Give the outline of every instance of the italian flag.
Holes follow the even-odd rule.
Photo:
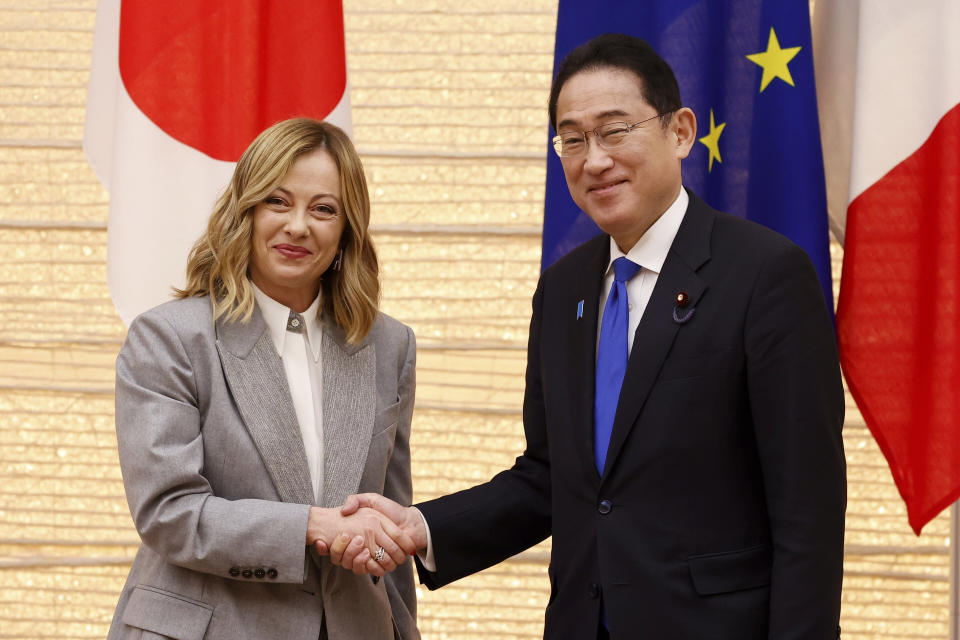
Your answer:
[[[814,44],[819,103],[831,216],[844,238],[844,257],[836,325],[842,365],[851,392],[890,466],[896,484],[906,504],[910,524],[918,536],[923,526],[960,496],[960,202],[960,25],[960,2],[945,0],[910,2],[816,0],[814,20]]]
[[[171,287],[184,285],[187,253],[204,228],[215,201],[228,183],[235,161],[258,133],[279,120],[301,115],[331,122],[350,132],[350,112],[341,0],[198,0],[175,2],[102,0],[98,6],[83,146],[90,164],[110,194],[107,277],[111,296],[122,320],[128,324],[137,314],[170,298]]]

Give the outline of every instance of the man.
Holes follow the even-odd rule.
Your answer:
[[[420,580],[432,589],[495,564],[553,534],[549,594],[544,637],[676,640],[809,640],[838,638],[846,489],[841,431],[844,402],[832,324],[812,265],[803,250],[766,228],[713,210],[681,185],[681,164],[696,139],[695,115],[682,105],[673,71],[644,41],[610,33],[578,47],[562,63],[550,94],[550,117],[571,197],[605,233],[577,248],[543,273],[533,300],[523,417],[527,448],[512,468],[473,488],[418,505],[421,515],[369,494],[347,502],[347,512],[361,503],[378,508],[409,528],[420,549]],[[361,544],[343,539],[332,546],[334,560],[362,572],[372,560]]]

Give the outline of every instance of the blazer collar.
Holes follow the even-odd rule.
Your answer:
[[[686,214],[671,248],[671,252],[681,259],[689,270],[696,272],[709,260],[711,255],[710,248],[714,221],[717,212],[710,207],[692,191],[687,190],[689,197],[689,202]]]
[[[376,415],[376,380],[377,372],[376,349],[370,335],[356,346],[348,343],[343,329],[326,321],[323,327],[324,338],[322,342],[324,449],[324,489],[321,506],[337,506],[358,489],[369,449]]]
[[[259,308],[255,308],[253,315],[247,323],[217,320],[217,344],[225,376],[241,416],[283,501],[312,504],[314,499],[305,452],[283,365]],[[370,337],[355,345],[348,343],[343,330],[329,322],[323,322],[322,352],[324,465],[324,494],[321,500],[322,506],[337,506],[358,489],[372,434],[376,408],[376,359],[375,346]]]
[[[305,452],[283,365],[258,307],[247,322],[230,322],[220,317],[216,323],[217,346],[225,377],[240,415],[263,460],[269,475],[282,501],[304,504],[314,504],[313,491]]]
[[[624,380],[601,482],[605,479],[633,428],[659,373],[661,367],[679,332],[688,329],[697,322],[695,316],[687,323],[677,322],[674,318],[676,295],[683,291],[689,298],[687,309],[694,309],[708,285],[696,272],[710,259],[710,244],[715,212],[690,191],[690,203],[636,332]]]
[[[593,411],[596,363],[596,338],[598,331],[598,312],[605,274],[609,264],[610,250],[609,236],[602,234],[591,240],[583,248],[585,254],[582,261],[578,261],[568,293],[570,299],[560,307],[571,312],[570,332],[567,339],[572,348],[568,366],[570,384],[569,391],[574,432],[571,436],[578,443],[576,450],[583,452],[581,469],[585,479],[595,483],[598,478],[593,460]],[[589,428],[579,428],[585,424]]]

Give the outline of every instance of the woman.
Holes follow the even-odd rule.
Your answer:
[[[350,140],[336,126],[303,118],[278,123],[260,134],[242,156],[187,264],[187,284],[175,300],[141,315],[132,324],[117,361],[116,418],[120,462],[131,514],[143,542],[121,595],[108,638],[232,639],[243,638],[417,638],[412,563],[402,564],[414,546],[395,526],[369,510],[358,519],[343,518],[336,507],[351,493],[373,491],[410,504],[409,434],[414,395],[415,343],[410,329],[376,310],[379,294],[377,258],[368,233],[369,199],[362,167]],[[339,532],[366,538],[374,576],[356,576],[319,557],[311,546],[319,539],[328,545]]]

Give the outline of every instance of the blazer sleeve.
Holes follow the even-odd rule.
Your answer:
[[[523,418],[526,448],[511,468],[498,474],[486,483],[417,505],[430,527],[437,569],[434,573],[429,572],[417,561],[420,581],[432,590],[463,577],[490,567],[544,540],[551,532],[551,475],[547,429],[541,381],[540,348],[540,327],[544,294],[542,278],[533,299],[533,309],[529,335]]]
[[[209,398],[200,397],[212,387],[208,381],[201,383],[199,376],[221,374],[213,342],[209,339],[208,353],[199,353],[193,342],[189,351],[169,319],[155,310],[135,319],[117,361],[116,390],[116,422],[119,458],[129,507],[138,532],[144,544],[172,564],[229,579],[245,579],[230,572],[240,567],[276,569],[275,582],[300,583],[305,579],[305,541],[309,506],[266,499],[226,500],[215,495],[204,473],[203,424],[200,407],[210,407]],[[194,366],[203,359],[207,366]]]
[[[791,245],[768,259],[758,275],[748,308],[745,332],[748,392],[763,478],[773,545],[769,637],[784,640],[836,637],[839,617],[846,493],[845,461],[841,432],[844,414],[844,399],[833,327],[814,269],[803,250]]]
[[[392,454],[386,472],[383,495],[402,505],[409,505],[412,501],[412,489],[410,443],[411,424],[415,398],[416,378],[415,372],[416,362],[416,346],[415,337],[411,329],[406,326],[406,348],[401,350],[402,361],[398,363],[398,385],[399,407],[397,427]],[[405,608],[411,619],[416,620],[416,595],[412,572],[413,562],[407,562],[385,577],[395,620],[404,619],[396,613],[399,608]]]

